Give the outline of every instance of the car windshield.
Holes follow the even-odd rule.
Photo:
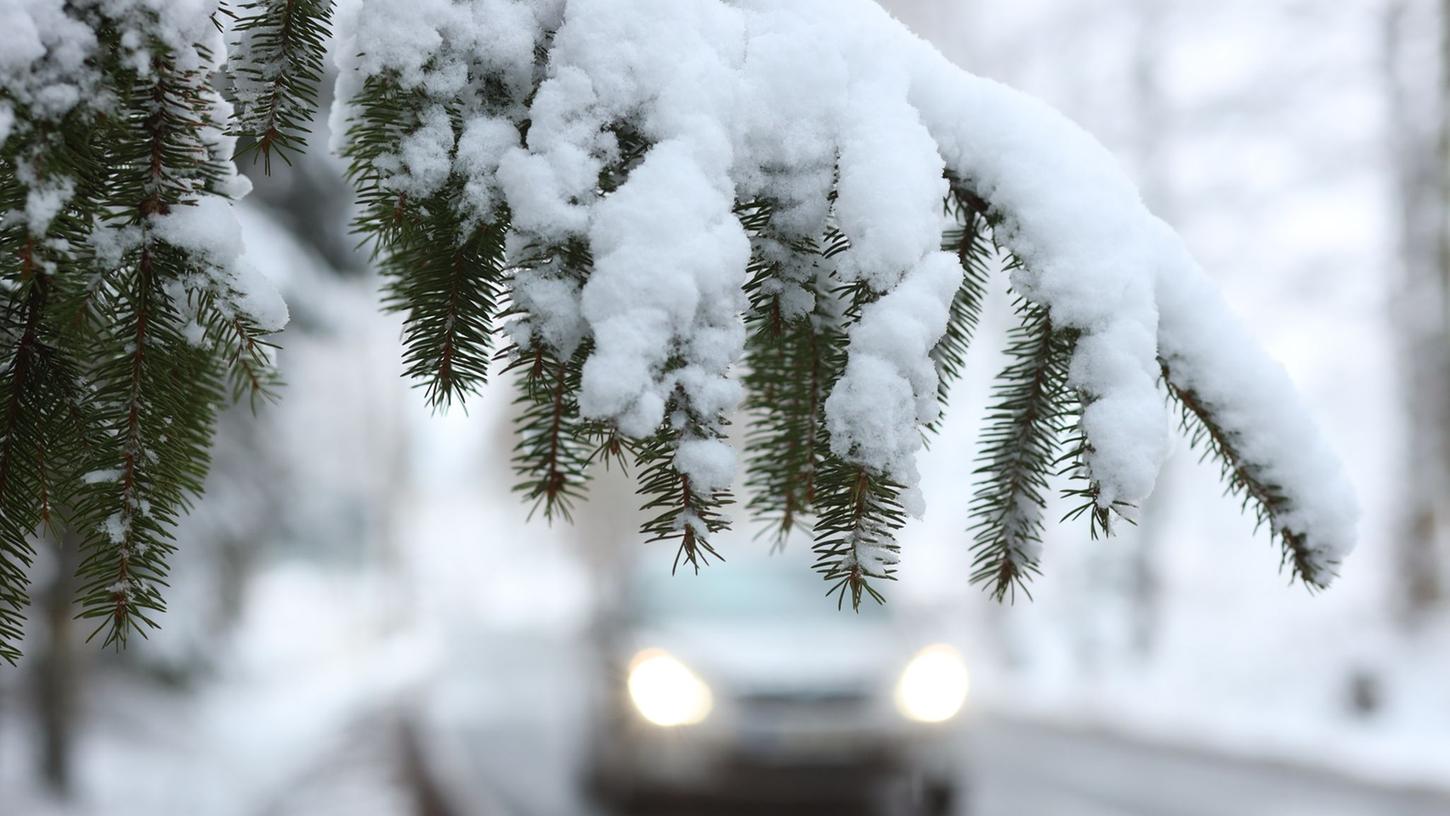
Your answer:
[[[682,618],[736,619],[747,618],[798,620],[803,617],[848,616],[852,614],[848,607],[838,611],[836,595],[827,596],[828,584],[812,569],[809,554],[784,553],[773,556],[738,556],[724,562],[702,567],[698,574],[684,565],[672,576],[666,562],[662,568],[658,559],[646,559],[637,573],[633,600],[637,615],[642,619],[655,621]],[[860,608],[860,615],[875,618],[884,616],[882,606],[864,598]]]

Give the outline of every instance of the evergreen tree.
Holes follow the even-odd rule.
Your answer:
[[[1017,321],[987,419],[970,513],[978,582],[997,598],[1013,596],[1037,570],[1044,514],[1055,479],[1095,536],[1146,497],[1167,444],[1157,434],[1165,394],[1229,486],[1275,532],[1294,577],[1324,587],[1350,543],[1353,512],[1334,460],[1298,416],[1283,376],[1244,338],[1179,245],[1146,211],[1090,138],[1037,105],[951,68],[865,0],[839,9],[860,26],[832,27],[835,6],[805,4],[770,20],[822,45],[823,60],[786,64],[798,55],[747,26],[716,25],[680,6],[490,0],[368,0],[340,34],[339,147],[357,196],[356,232],[371,245],[386,282],[383,305],[404,315],[403,361],[433,407],[447,407],[479,392],[494,367],[513,377],[519,411],[515,490],[548,520],[569,520],[596,467],[622,466],[638,479],[647,539],[677,542],[676,564],[696,569],[726,555],[713,542],[732,500],[731,421],[745,422],[745,511],[783,542],[799,529],[813,536],[818,568],[840,605],[882,600],[899,556],[898,530],[921,506],[914,461],[963,371],[985,297],[1000,266],[1011,278]],[[279,307],[240,265],[230,224],[238,157],[291,160],[306,144],[334,14],[328,0],[252,0],[206,14],[138,1],[24,0],[38,37],[0,65],[0,280],[0,657],[16,659],[35,529],[60,517],[83,537],[80,605],[106,643],[122,645],[161,611],[174,524],[200,490],[217,412],[228,399],[272,393],[268,335],[280,328]],[[720,2],[708,14],[743,21],[745,12]],[[830,61],[875,60],[833,76]]]

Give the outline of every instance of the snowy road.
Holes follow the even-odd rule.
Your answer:
[[[1450,798],[1385,789],[1316,772],[1137,742],[1114,736],[983,717],[973,724],[963,777],[971,792],[965,816],[1450,816]],[[487,674],[499,695],[470,718],[453,721],[448,739],[455,779],[471,786],[463,812],[499,812],[514,816],[592,816],[596,813],[576,793],[574,764],[583,709],[577,687],[581,666],[536,642],[513,644]],[[492,803],[480,811],[479,801]]]
[[[1229,759],[1206,752],[1192,752],[1138,743],[1100,734],[1080,733],[1017,722],[982,721],[971,741],[971,776],[976,782],[970,816],[1450,816],[1450,798],[1385,790],[1302,769]]]

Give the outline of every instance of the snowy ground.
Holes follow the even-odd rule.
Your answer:
[[[246,814],[329,816],[333,814],[502,814],[506,816],[590,816],[597,812],[578,792],[576,767],[584,708],[580,683],[587,678],[578,637],[562,632],[471,633],[468,648],[440,649],[412,635],[365,633],[313,608],[293,621],[313,621],[285,640],[296,644],[324,634],[353,647],[302,651],[260,677],[243,653],[225,676],[191,698],[110,682],[103,697],[128,701],[125,713],[100,714],[84,740],[84,795],[70,807],[46,801],[31,788],[24,772],[25,731],[6,727],[0,747],[0,783],[8,793],[6,813],[27,816]],[[1434,816],[1450,813],[1450,789],[1435,793],[1350,778],[1313,762],[1246,757],[1242,753],[1125,736],[1121,732],[973,710],[961,780],[971,793],[964,813],[985,816]],[[358,598],[300,573],[270,578],[271,590],[347,608]]]

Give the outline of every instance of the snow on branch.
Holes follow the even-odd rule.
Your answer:
[[[188,509],[206,477],[215,418],[229,396],[267,397],[275,383],[269,337],[287,323],[287,308],[267,277],[244,262],[234,203],[250,189],[234,166],[233,110],[213,84],[225,56],[216,0],[9,0],[0,4],[0,247],[0,291],[8,302],[0,312],[0,515],[0,658],[14,659],[32,536],[39,525],[63,525],[83,541],[77,608],[106,644],[123,645],[131,633],[144,633],[162,609],[175,523]]]
[[[1004,426],[995,460],[1023,465],[1012,473],[987,471],[1009,519],[1042,502],[1043,479],[1065,459],[1097,531],[1147,498],[1168,450],[1169,421],[1160,380],[1214,430],[1215,447],[1284,539],[1295,573],[1323,585],[1352,542],[1355,512],[1338,465],[1306,421],[1281,371],[1244,337],[1172,232],[1148,212],[1110,154],[1086,133],[1037,100],[954,67],[869,0],[553,0],[415,0],[365,0],[342,24],[340,97],[351,110],[368,111],[369,85],[384,76],[421,101],[394,154],[372,157],[384,197],[462,189],[457,208],[506,206],[520,243],[539,248],[586,241],[593,266],[567,285],[531,270],[517,276],[527,315],[510,329],[518,354],[539,343],[564,360],[587,341],[576,406],[584,419],[651,443],[655,482],[691,484],[710,494],[732,485],[736,464],[723,430],[746,396],[734,369],[746,365],[750,409],[773,429],[750,438],[790,448],[778,459],[752,455],[750,484],[797,492],[748,505],[784,514],[784,529],[811,516],[850,520],[852,490],[800,492],[788,477],[808,472],[860,473],[849,484],[890,484],[889,505],[921,515],[915,458],[966,351],[983,275],[980,252],[942,251],[942,201],[969,215],[971,231],[1011,256],[1011,285],[1034,324],[1051,325],[1063,381],[1011,427],[1035,431],[1021,440]],[[1024,574],[1036,566],[1031,534],[988,526],[977,534]],[[802,279],[786,248],[834,245],[839,249],[813,265],[825,280]],[[1079,434],[1064,457],[1035,430],[1072,420]],[[805,371],[824,398],[801,403],[784,380]],[[792,427],[827,434],[805,447],[780,435]],[[819,341],[825,366],[788,364]],[[858,560],[823,567],[832,576],[846,575]],[[691,525],[691,507],[676,506],[677,525]]]
[[[1169,445],[1165,390],[1229,483],[1274,531],[1294,576],[1326,586],[1353,545],[1356,514],[1351,488],[1284,374],[1245,333],[1172,230],[1152,215],[1104,147],[1044,103],[958,69],[868,0],[350,0],[244,0],[226,11],[218,0],[0,0],[0,260],[0,561],[0,658],[14,658],[32,532],[61,497],[89,538],[84,605],[117,643],[160,608],[172,527],[205,476],[213,419],[227,392],[266,392],[269,340],[288,312],[262,275],[241,265],[232,204],[249,189],[233,164],[239,134],[265,157],[301,150],[332,21],[339,72],[330,129],[358,196],[357,231],[372,241],[388,284],[386,305],[403,313],[406,365],[436,406],[464,399],[484,384],[497,355],[521,382],[520,493],[564,519],[595,463],[634,459],[653,539],[679,541],[681,559],[695,566],[712,556],[741,460],[749,470],[747,507],[781,531],[811,529],[820,572],[856,605],[895,571],[899,527],[923,510],[915,460],[962,368],[993,262],[1005,256],[1019,320],[974,504],[979,577],[1003,595],[1036,569],[1038,520],[1057,469],[1097,533],[1148,498]],[[747,456],[737,457],[727,426],[748,419]],[[223,76],[238,111],[217,92]]]

